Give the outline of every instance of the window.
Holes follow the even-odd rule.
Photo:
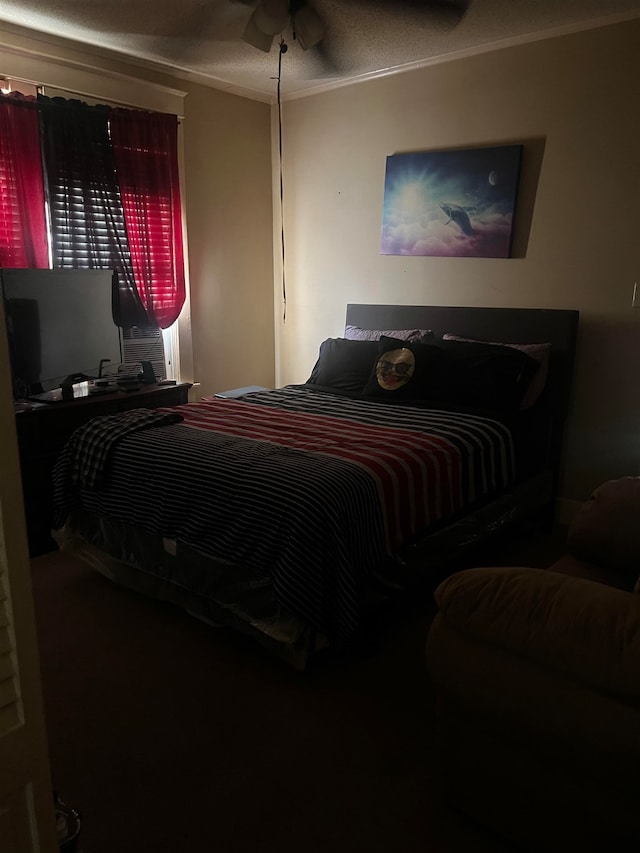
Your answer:
[[[23,225],[36,208],[44,218],[44,198],[48,203],[48,220],[44,226],[54,268],[109,268],[117,271],[119,287],[119,309],[116,321],[124,330],[126,362],[151,361],[158,377],[165,377],[162,331],[174,323],[185,300],[185,287],[180,198],[177,159],[177,116],[101,105],[92,106],[69,98],[0,96],[0,178],[2,189],[22,186],[19,180],[9,172],[15,171],[16,128],[29,124],[31,160],[22,157],[23,170],[41,194],[2,193],[9,200],[0,207],[0,266],[51,266],[42,253],[23,246],[26,234],[36,233]],[[39,129],[40,149],[34,152],[34,116]]]

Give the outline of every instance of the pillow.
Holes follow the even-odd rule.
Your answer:
[[[532,378],[539,368],[538,362],[526,353],[515,348],[471,341],[440,340],[435,343],[447,356],[446,369],[439,378],[436,399],[498,412],[518,411]]]
[[[435,346],[383,336],[377,345],[377,353],[368,381],[364,387],[363,394],[392,399],[429,399],[432,393],[434,378],[439,375],[441,365],[445,358],[441,350]]]
[[[530,408],[537,401],[545,386],[547,379],[551,347],[551,343],[529,344],[515,344],[495,342],[484,342],[466,338],[447,333],[443,335],[443,340],[473,343],[485,343],[495,346],[503,346],[510,347],[525,353],[537,361],[539,366],[533,376],[521,402],[520,408],[524,410]]]
[[[325,340],[320,346],[318,359],[306,384],[314,384],[334,388],[346,392],[360,394],[369,377],[378,353],[378,343],[373,341],[356,341],[339,338],[331,338]]]
[[[352,325],[347,325],[345,331],[345,339],[351,340],[370,341],[379,341],[382,336],[407,341],[413,341],[418,342],[423,339],[431,337],[433,333],[429,330],[414,329],[410,330],[368,330]]]
[[[582,506],[569,525],[567,540],[568,551],[575,557],[597,565],[604,569],[619,573],[635,579],[639,576],[640,564],[640,476],[627,476],[607,481],[594,490],[589,499]]]

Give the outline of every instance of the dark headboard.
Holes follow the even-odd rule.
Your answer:
[[[538,343],[549,342],[552,346],[548,380],[544,395],[544,404],[553,414],[550,454],[556,473],[559,465],[565,419],[570,398],[580,311],[561,309],[467,307],[361,304],[347,304],[346,324],[374,330],[387,329],[430,329],[437,338],[446,333],[487,341],[510,343]]]
[[[425,328],[431,329],[437,337],[450,333],[483,340],[510,343],[535,343],[550,342],[555,352],[570,354],[574,353],[577,333],[579,314],[578,310],[549,309],[394,305],[364,304],[347,304],[346,323],[369,329],[392,329]]]

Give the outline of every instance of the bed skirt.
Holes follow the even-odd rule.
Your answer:
[[[192,547],[116,521],[112,518],[77,510],[68,517],[63,528],[51,532],[60,549],[76,556],[114,582],[146,596],[171,603],[213,626],[233,629],[251,637],[297,670],[304,670],[311,655],[330,647],[328,639],[298,617],[281,606],[275,598],[269,577],[241,565],[211,559]],[[432,588],[463,560],[470,561],[474,551],[500,533],[525,520],[535,519],[548,512],[553,491],[553,479],[550,471],[534,477],[404,548],[395,558],[372,574],[362,592],[365,612],[369,614],[369,624],[373,624],[386,603],[418,585],[424,588],[425,580]]]

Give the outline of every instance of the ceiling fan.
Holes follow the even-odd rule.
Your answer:
[[[242,4],[255,7],[247,22],[242,35],[243,41],[265,52],[270,52],[274,37],[281,34],[290,26],[293,39],[305,50],[321,45],[328,38],[329,27],[318,8],[323,4],[308,0],[257,0],[239,0]],[[370,0],[363,7],[363,29],[366,28],[366,6],[393,11],[400,11],[403,15],[412,14],[417,16],[426,12],[441,25],[455,25],[460,22],[467,10],[470,0]],[[343,0],[344,5],[353,4],[355,0]]]

